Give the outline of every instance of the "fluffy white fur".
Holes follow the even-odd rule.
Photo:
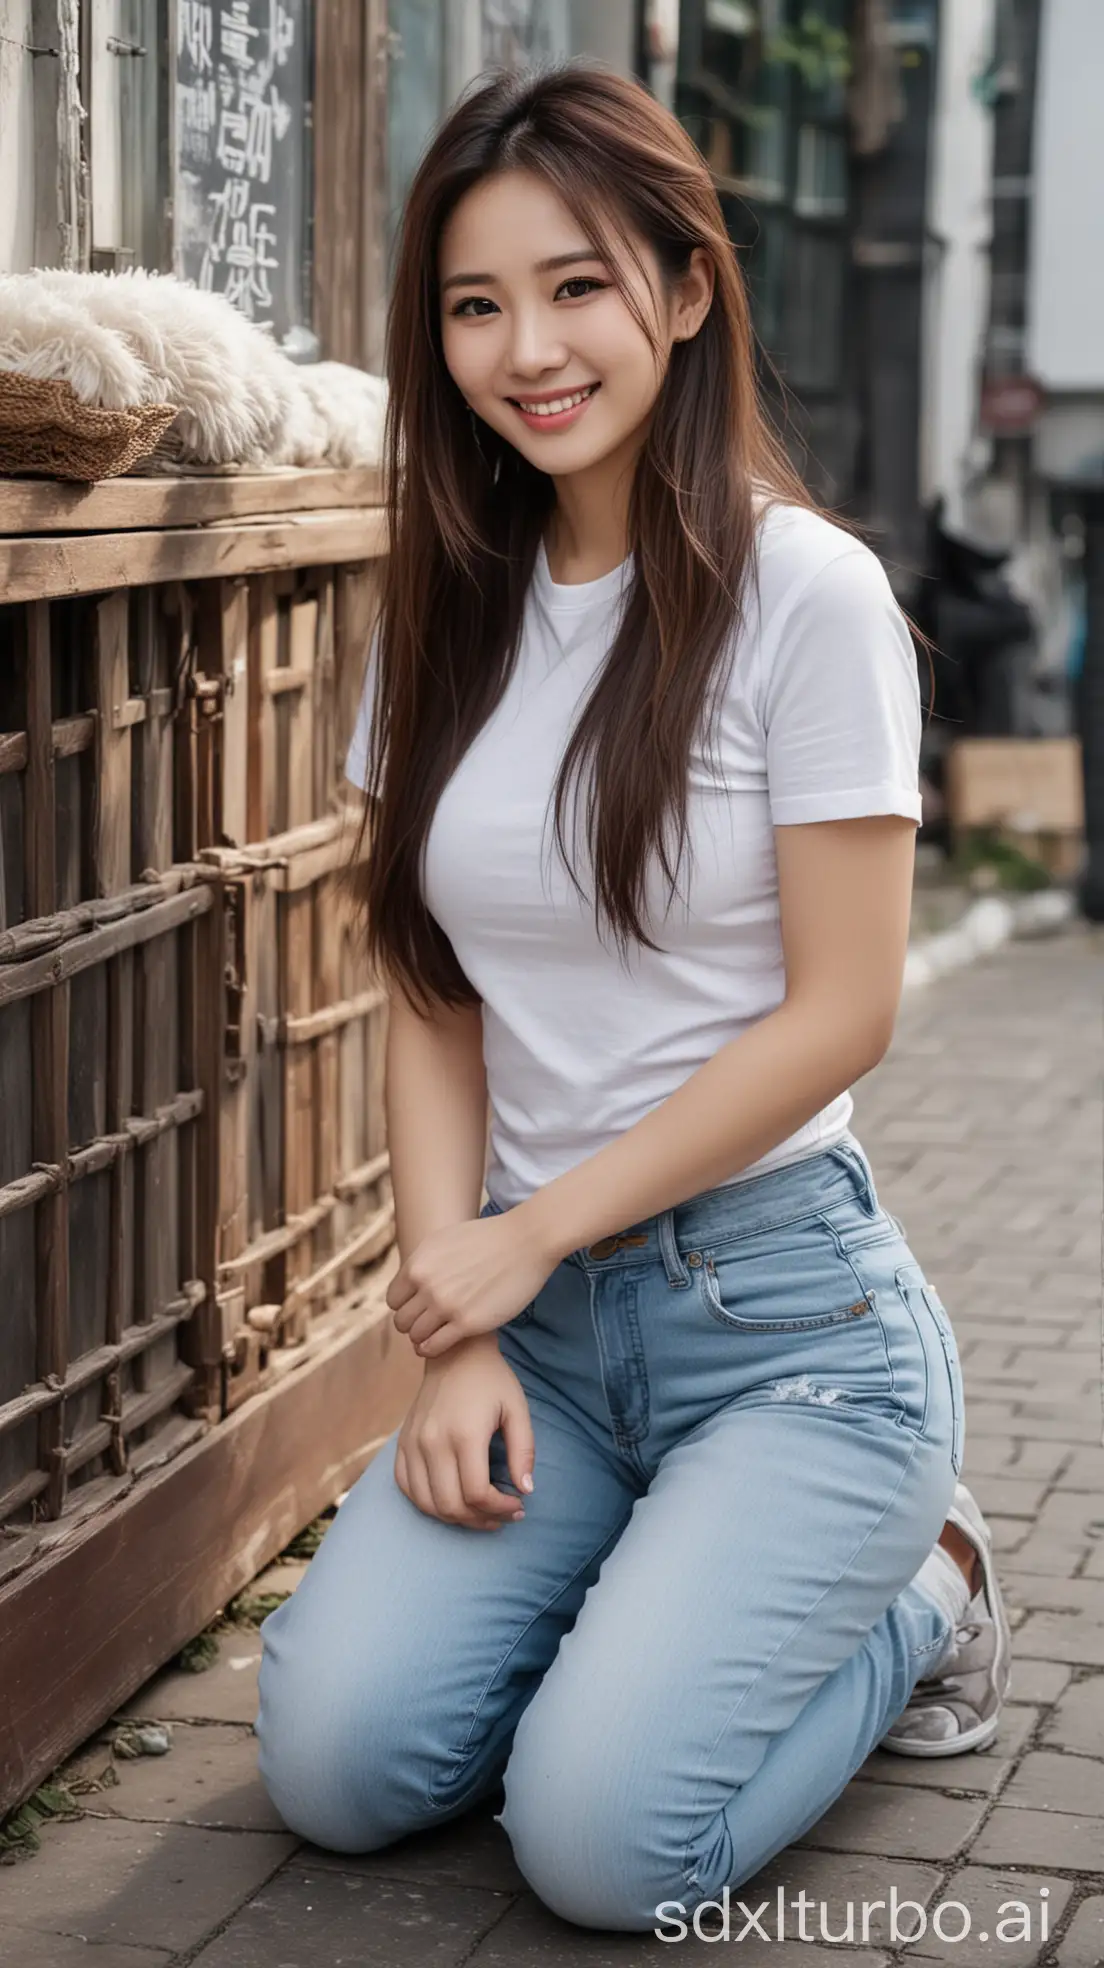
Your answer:
[[[71,296],[96,322],[117,330],[149,370],[164,380],[165,398],[181,406],[171,434],[183,458],[198,464],[263,463],[281,443],[292,406],[286,359],[225,297],[199,291],[170,276],[133,269],[117,275],[49,271],[36,277],[51,290]]]
[[[387,387],[385,380],[340,363],[295,365],[223,296],[202,292],[169,275],[134,270],[115,275],[44,270],[0,279],[0,367],[68,381],[82,400],[106,409],[153,401],[176,403],[179,412],[158,453],[194,465],[372,465],[380,462]]]
[[[97,408],[117,410],[166,399],[166,391],[119,334],[95,320],[68,300],[42,286],[31,276],[0,276],[0,369],[43,380],[68,382],[81,400]]]
[[[298,463],[324,462],[337,467],[375,466],[381,461],[388,387],[385,379],[338,362],[321,362],[300,369],[301,385],[313,404],[326,437],[322,458],[297,458]]]

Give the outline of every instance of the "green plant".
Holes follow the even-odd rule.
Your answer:
[[[991,872],[993,886],[1017,892],[1033,892],[1052,887],[1052,878],[1043,865],[1019,848],[1004,840],[992,829],[977,829],[963,836],[957,844],[951,859],[951,870],[961,879],[969,880],[983,870]]]
[[[797,24],[771,37],[765,48],[765,59],[769,62],[786,63],[797,68],[809,89],[817,91],[848,81],[852,68],[850,39],[846,31],[833,26],[811,10],[805,10]]]

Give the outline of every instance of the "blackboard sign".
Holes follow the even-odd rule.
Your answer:
[[[310,225],[312,162],[311,78],[312,0],[175,0],[173,261],[176,274],[204,290],[222,293],[291,353],[308,356],[318,351],[311,332]]]

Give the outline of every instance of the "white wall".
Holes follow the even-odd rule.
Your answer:
[[[1034,182],[1028,293],[1028,359],[1032,372],[1048,390],[1095,392],[1104,389],[1104,0],[1046,0],[1041,21],[1040,64],[1036,100]]]
[[[943,494],[946,522],[953,531],[964,526],[967,485],[987,453],[976,437],[976,413],[989,300],[993,134],[992,113],[978,101],[970,86],[988,63],[993,43],[995,0],[944,0],[937,44],[938,68],[933,116],[928,206],[929,228],[935,236],[925,288],[924,363],[922,394],[920,480],[925,504]]]
[[[33,40],[31,29],[32,0],[0,0],[0,273],[25,272],[33,265],[35,222],[33,114],[33,81],[34,59],[26,48]]]

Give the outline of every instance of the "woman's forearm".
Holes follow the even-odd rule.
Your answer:
[[[431,1019],[420,1018],[403,1000],[392,999],[389,1011],[385,1081],[385,1116],[396,1217],[396,1238],[401,1263],[433,1230],[478,1217],[485,1173],[487,1137],[487,1083],[483,1057],[481,1006],[443,1013]]]
[[[876,1064],[886,1047],[871,1031],[869,1023],[840,1007],[837,1012],[786,1003],[725,1045],[662,1102],[610,1144],[537,1190],[517,1211],[518,1224],[530,1223],[536,1245],[558,1262],[567,1253],[675,1205],[722,1182],[766,1154]]]

